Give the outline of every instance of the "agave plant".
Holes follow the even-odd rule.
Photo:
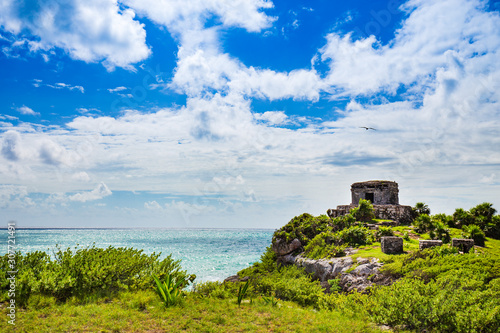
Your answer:
[[[178,303],[182,295],[182,288],[187,283],[180,278],[177,282],[170,273],[168,274],[162,283],[159,278],[155,275],[153,275],[157,288],[153,287],[156,291],[164,303],[167,308]]]
[[[276,307],[278,304],[278,299],[276,299],[274,295],[273,295],[269,297],[263,296],[262,297],[263,301],[264,299],[265,304],[270,305],[273,307]]]
[[[240,285],[237,297],[237,302],[238,306],[240,306],[244,296],[245,296],[248,289],[249,284],[249,280],[248,279],[244,286]]]

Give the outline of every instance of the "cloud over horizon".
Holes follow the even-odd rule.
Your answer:
[[[280,22],[278,3],[262,0],[164,1],[98,1],[84,2],[75,0],[64,4],[54,1],[40,5],[39,9],[21,13],[22,4],[4,0],[0,12],[0,26],[15,38],[9,49],[27,45],[31,52],[55,56],[49,53],[58,47],[72,59],[103,64],[108,71],[120,67],[132,73],[142,70],[138,63],[149,61],[161,47],[151,47],[149,34],[161,32],[172,37],[174,60],[167,78],[156,81],[154,89],[143,82],[135,85],[121,82],[105,87],[82,81],[81,85],[57,83],[48,86],[92,95],[101,90],[107,95],[126,100],[137,99],[139,89],[149,98],[157,87],[162,87],[164,96],[182,96],[184,100],[169,105],[149,103],[148,98],[118,111],[92,115],[75,113],[58,125],[5,119],[0,122],[1,161],[0,184],[25,187],[23,191],[4,196],[18,201],[37,193],[29,205],[71,205],[102,203],[123,196],[126,208],[133,201],[125,193],[141,196],[131,216],[155,216],[163,222],[163,212],[177,210],[183,218],[196,219],[208,212],[228,221],[238,213],[254,216],[261,206],[272,217],[301,209],[322,213],[348,196],[350,182],[378,178],[400,181],[401,193],[409,200],[427,200],[439,210],[455,209],[449,205],[470,205],[475,199],[494,201],[500,185],[497,169],[500,162],[500,21],[500,13],[487,10],[485,1],[475,0],[412,0],[403,2],[398,11],[403,16],[389,41],[383,41],[380,35],[360,36],[334,22],[322,35],[322,44],[309,54],[310,65],[286,71],[277,66],[262,66],[237,56],[224,43],[233,32],[266,42]],[[24,116],[41,114],[24,105],[16,110]],[[91,190],[81,191],[82,183],[89,184],[94,178],[102,182]],[[397,16],[382,17],[387,28]],[[97,105],[80,103],[79,108],[92,109]],[[376,131],[365,131],[361,126],[374,127]],[[46,79],[32,82],[42,86]],[[297,23],[296,32],[306,25]],[[65,14],[65,21],[55,20]]]

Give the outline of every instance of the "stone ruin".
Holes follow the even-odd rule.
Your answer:
[[[461,239],[453,238],[452,241],[452,246],[458,248],[460,252],[467,253],[474,247],[474,240],[472,239]]]
[[[386,237],[381,237],[381,249],[383,253],[388,254],[393,254],[402,253],[403,251],[403,238],[395,236],[384,236]]]
[[[410,224],[413,219],[412,208],[409,206],[399,205],[398,188],[398,184],[392,181],[374,180],[363,182],[353,183],[351,186],[351,193],[352,201],[350,205],[340,205],[335,209],[328,209],[327,214],[332,218],[345,215],[349,213],[351,209],[357,207],[360,199],[369,200],[373,205],[375,217],[378,219],[392,220],[396,222],[396,224]]]
[[[424,249],[443,245],[443,242],[440,240],[419,240],[419,250],[424,250]]]

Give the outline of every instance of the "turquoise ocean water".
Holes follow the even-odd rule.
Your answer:
[[[182,260],[181,265],[188,273],[197,275],[196,282],[222,280],[229,276],[259,260],[266,247],[270,245],[272,236],[274,230],[252,229],[17,229],[16,234],[16,249],[24,253],[40,250],[51,254],[57,243],[63,250],[69,247],[74,248],[78,243],[80,247],[92,246],[94,242],[96,247],[131,247],[144,250],[146,254],[162,252],[162,257],[172,254],[173,258]],[[7,244],[7,230],[0,230],[0,239],[3,244]]]

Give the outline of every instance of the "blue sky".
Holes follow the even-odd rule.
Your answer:
[[[361,1],[167,0],[20,1],[0,0],[0,208],[3,221],[16,220],[20,226],[57,227],[242,227],[277,228],[304,211],[317,215],[340,204],[350,203],[350,183],[373,179],[396,180],[400,186],[400,203],[412,205],[424,200],[434,213],[451,213],[458,207],[468,208],[485,201],[500,207],[500,1],[460,0]]]

